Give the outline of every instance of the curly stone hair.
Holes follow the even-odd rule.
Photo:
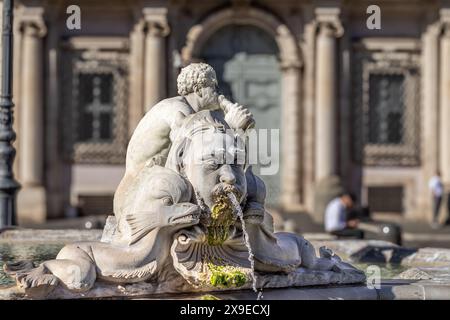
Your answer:
[[[217,79],[216,74],[213,68],[209,65],[205,63],[192,63],[187,66],[183,68],[177,78],[177,87],[179,95],[184,96],[193,92],[201,88],[213,86],[217,86]]]

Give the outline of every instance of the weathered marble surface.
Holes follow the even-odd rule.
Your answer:
[[[250,282],[239,288],[230,288],[225,290],[221,290],[215,287],[204,286],[196,288],[192,287],[182,277],[176,277],[169,281],[156,283],[151,283],[143,282],[132,284],[112,284],[101,282],[97,282],[91,290],[83,293],[76,293],[59,286],[46,297],[48,299],[71,299],[86,298],[131,297],[152,296],[156,297],[163,294],[188,293],[208,292],[217,291],[230,291],[251,289],[252,285]],[[352,269],[347,270],[339,273],[330,271],[315,271],[300,269],[287,275],[277,274],[257,274],[257,288],[262,287],[266,289],[273,288],[296,287],[302,287],[322,285],[341,285],[355,283],[360,283],[365,281],[365,275]],[[24,292],[16,287],[12,287],[7,289],[0,289],[0,299],[16,299],[33,298],[32,294],[25,298]],[[38,300],[43,297],[37,296]]]
[[[371,288],[363,284],[358,285],[352,284],[340,286],[304,287],[297,287],[270,289],[268,288],[264,290],[262,299],[265,300],[448,300],[450,296],[450,282],[446,282],[429,280],[415,280],[395,279],[393,280],[383,280],[378,288]],[[58,294],[55,299],[71,299],[75,298],[90,299],[100,299],[103,297],[114,297],[118,299],[180,299],[193,300],[202,299],[204,293],[200,292],[184,294],[148,294],[148,285],[143,283],[125,286],[113,286],[99,283],[97,288],[86,295],[79,295],[77,296],[70,292],[59,289],[54,292]],[[257,295],[252,290],[233,290],[235,291],[210,292],[208,293],[219,299],[228,300],[255,300]],[[12,300],[31,299],[24,296],[17,287],[12,287],[5,289],[0,289],[0,300]]]

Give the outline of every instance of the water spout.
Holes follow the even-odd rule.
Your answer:
[[[236,198],[236,197],[233,193],[229,193],[228,196],[230,200],[233,205],[236,212],[240,220],[242,225],[242,229],[244,237],[245,244],[248,250],[249,255],[248,259],[250,263],[251,267],[252,277],[252,287],[254,291],[254,292],[258,292],[256,285],[257,281],[255,273],[255,269],[254,256],[250,245],[248,233],[247,234],[245,223],[243,216],[243,213],[240,205]],[[260,295],[258,295],[259,299]]]

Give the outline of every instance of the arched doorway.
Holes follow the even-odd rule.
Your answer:
[[[270,157],[271,162],[264,165],[260,164],[268,159],[262,159],[259,153],[258,158],[258,164],[253,166],[253,171],[264,180],[267,190],[267,197],[266,202],[271,205],[278,205],[280,193],[281,134],[281,73],[279,59],[279,50],[274,38],[263,29],[250,25],[238,25],[232,24],[220,28],[205,41],[200,50],[199,58],[213,66],[217,73],[220,88],[228,98],[245,106],[253,113],[258,129],[267,129],[268,150],[258,147],[258,152],[267,153],[266,157]],[[264,176],[261,171],[261,167],[270,167],[279,169]],[[277,143],[271,144],[271,138],[273,134]],[[277,130],[277,135],[271,129]]]
[[[301,116],[302,104],[301,92],[302,82],[302,68],[303,62],[300,48],[298,46],[297,40],[286,24],[270,12],[249,6],[244,8],[225,8],[212,13],[189,29],[184,46],[181,51],[182,60],[184,64],[205,59],[214,65],[213,56],[206,57],[208,48],[215,48],[236,55],[237,51],[234,43],[241,43],[245,54],[240,56],[244,61],[250,54],[255,62],[253,69],[257,69],[261,72],[265,69],[257,66],[255,54],[264,47],[263,43],[269,44],[270,50],[262,53],[274,55],[279,57],[278,71],[281,78],[278,82],[280,99],[277,117],[282,138],[282,145],[279,149],[283,156],[280,165],[279,175],[282,182],[280,183],[278,178],[272,181],[277,181],[278,190],[281,186],[281,191],[274,192],[268,191],[273,194],[268,202],[278,204],[277,198],[284,210],[298,210],[303,204],[302,172],[304,163],[301,159],[302,139],[302,120]],[[247,29],[240,29],[239,36],[232,32],[228,36],[228,42],[224,39],[220,40],[221,29],[225,34],[227,27],[238,27],[240,26]],[[220,85],[226,85],[226,73],[218,69]],[[254,46],[248,38],[257,39],[259,46]],[[260,129],[264,124],[264,120],[257,119]],[[243,105],[246,101],[235,99]],[[213,41],[219,41],[219,46],[214,45]],[[221,69],[216,64],[215,68]],[[209,45],[204,44],[211,41]]]

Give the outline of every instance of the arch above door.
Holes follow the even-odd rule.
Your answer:
[[[194,26],[190,29],[186,37],[186,43],[181,52],[182,58],[185,64],[198,60],[204,43],[218,30],[223,27],[229,25],[252,25],[260,28],[264,30],[274,38],[278,46],[280,54],[280,62],[282,68],[296,67],[297,68],[301,67],[303,63],[295,38],[287,26],[274,15],[260,9],[252,7],[247,7],[238,9],[232,8],[223,9],[210,15]]]

